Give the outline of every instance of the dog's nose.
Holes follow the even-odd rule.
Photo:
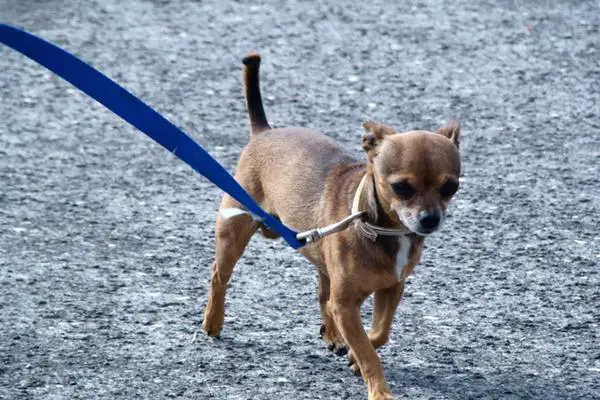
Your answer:
[[[425,211],[419,212],[419,222],[422,228],[429,231],[434,230],[439,225],[441,217],[438,211],[431,212]]]

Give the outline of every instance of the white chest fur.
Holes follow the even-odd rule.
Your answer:
[[[398,240],[399,247],[398,251],[396,255],[396,260],[395,273],[398,280],[400,281],[406,278],[405,273],[406,267],[408,263],[410,252],[412,245],[412,241],[409,237],[405,236],[401,236]]]

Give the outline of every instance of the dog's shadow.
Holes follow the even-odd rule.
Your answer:
[[[512,369],[497,370],[490,366],[483,368],[459,368],[453,365],[435,364],[409,364],[395,367],[389,363],[389,356],[383,356],[384,368],[387,380],[394,394],[401,398],[438,398],[462,400],[469,399],[532,399],[545,400],[579,398],[591,398],[590,393],[585,391],[585,387],[566,387],[560,382],[546,376],[533,374],[524,367],[515,365]],[[348,374],[346,378],[353,378],[346,366],[345,360],[315,346],[323,344],[318,339],[308,340],[302,347],[290,340],[276,343],[270,340],[266,342],[256,338],[244,339],[240,337],[227,335],[217,340],[205,338],[200,341],[210,341],[213,348],[228,353],[236,353],[240,356],[271,354],[274,352],[286,356],[278,361],[293,359],[293,369],[300,371],[319,370],[321,374],[330,374],[337,379],[339,373]],[[315,384],[314,377],[300,375],[295,378],[307,386]],[[357,383],[362,384],[362,378],[356,377]],[[341,379],[347,383],[353,380]],[[346,387],[352,393],[354,388]]]
[[[577,389],[569,390],[550,378],[531,374],[521,370],[505,371],[497,371],[489,370],[484,373],[470,370],[461,370],[451,366],[425,366],[408,366],[387,371],[386,375],[394,393],[401,395],[420,394],[449,399],[539,399],[549,400],[554,399],[585,398],[587,394],[572,392]]]

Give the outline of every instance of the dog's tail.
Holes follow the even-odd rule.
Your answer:
[[[244,83],[244,89],[251,128],[251,134],[255,134],[271,128],[267,120],[263,107],[259,83],[259,70],[261,58],[259,54],[255,53],[251,53],[243,59],[244,69],[243,73]]]

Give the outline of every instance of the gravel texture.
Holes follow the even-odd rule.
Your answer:
[[[380,350],[388,380],[399,399],[600,399],[600,4],[596,1],[482,1],[328,2],[272,1],[264,2],[97,0],[70,3],[56,0],[0,0],[0,20],[23,27],[72,51],[135,93],[194,137],[232,172],[249,133],[241,89],[241,58],[252,49],[263,54],[262,83],[267,113],[273,125],[304,125],[323,131],[359,154],[360,123],[369,117],[401,129],[434,129],[452,117],[462,121],[464,180],[444,230],[430,240],[398,312],[390,343]],[[366,386],[347,370],[345,360],[327,351],[320,339],[315,268],[282,242],[255,238],[233,274],[222,340],[208,339],[200,330],[212,263],[214,219],[221,193],[180,161],[72,87],[16,52],[0,47],[0,399],[135,399],[139,398],[252,399],[366,399]],[[371,306],[368,301],[363,310],[367,322]]]

